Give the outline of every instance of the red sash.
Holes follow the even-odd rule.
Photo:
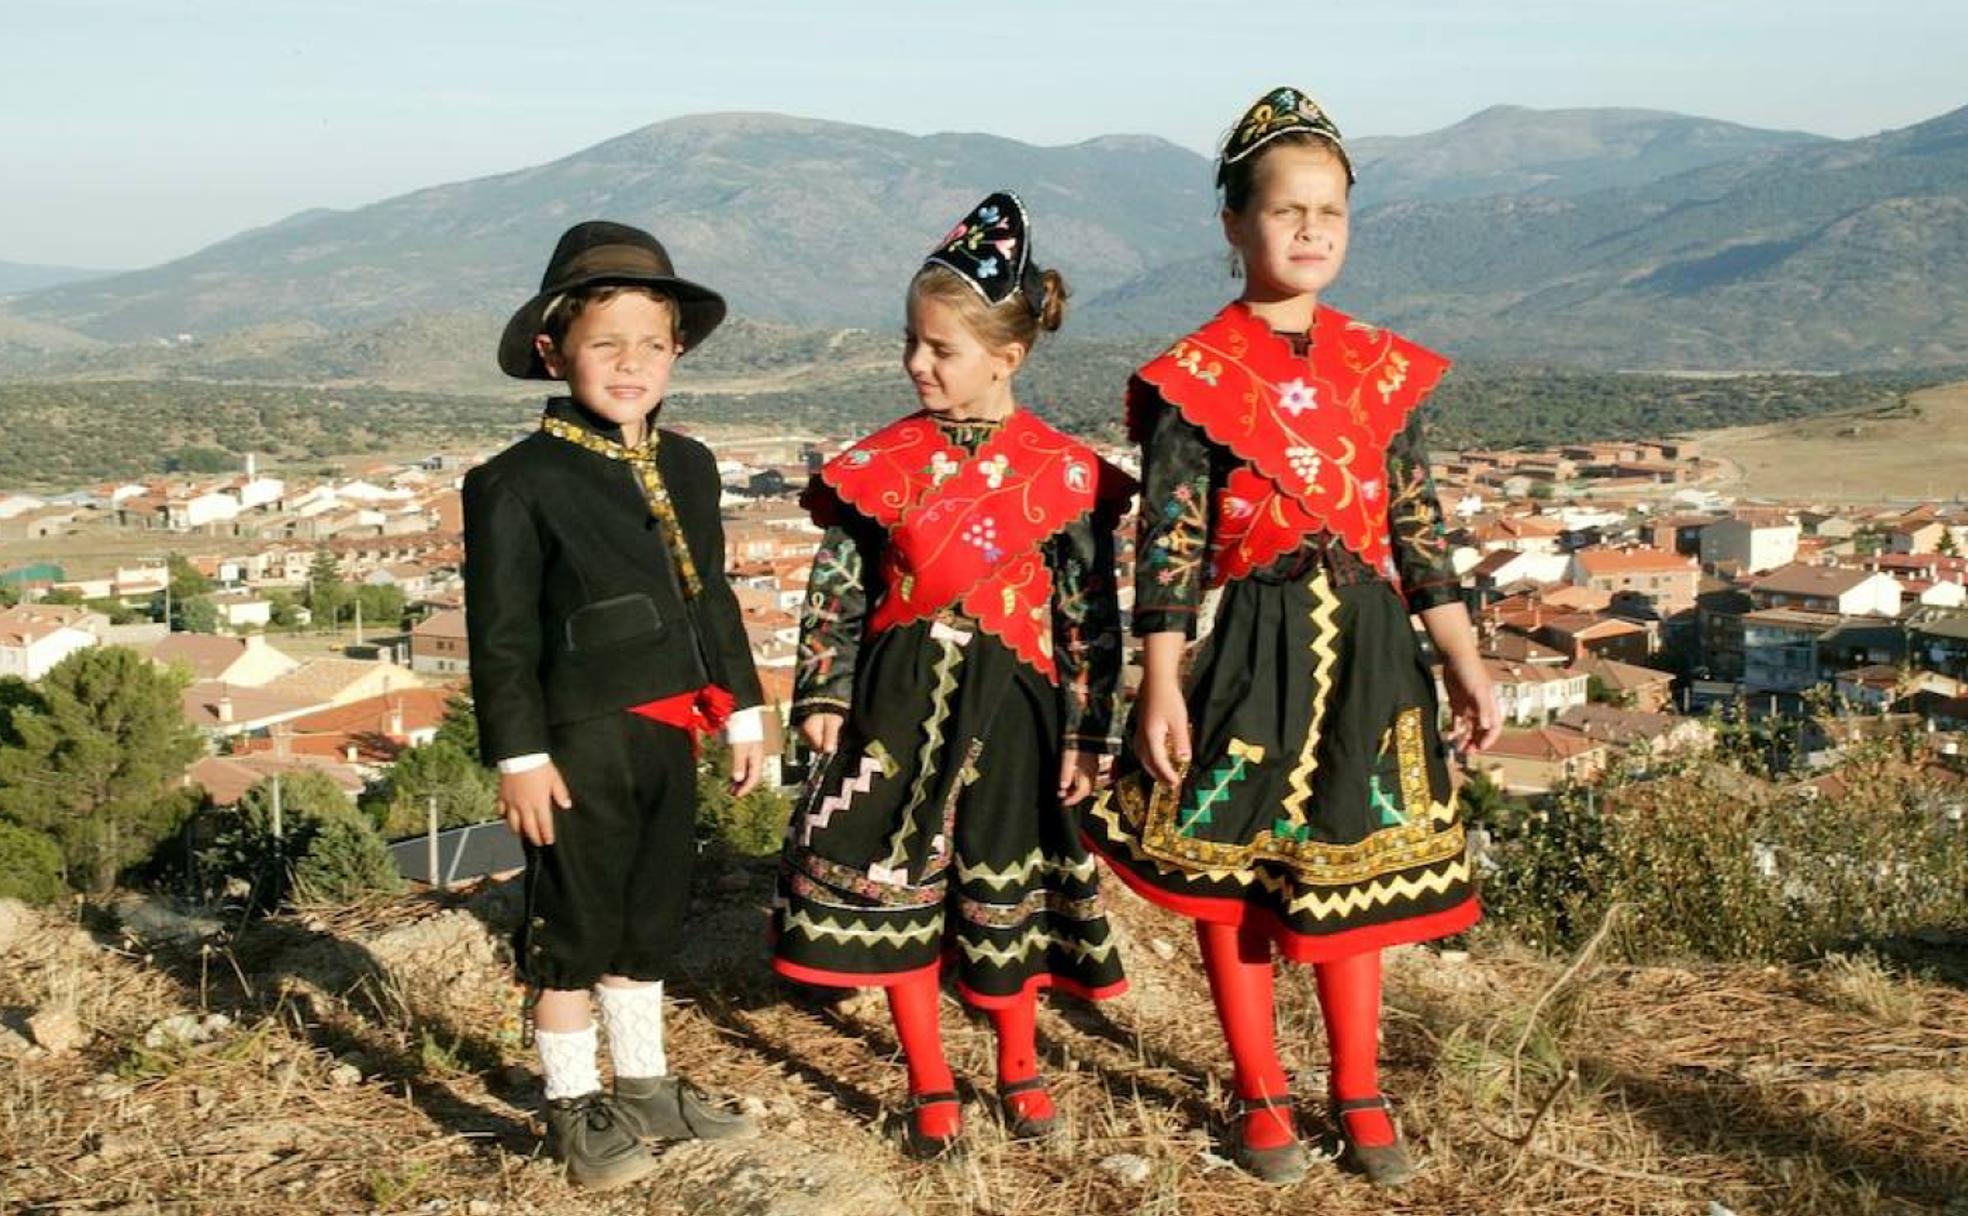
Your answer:
[[[1324,529],[1382,570],[1393,567],[1387,517],[1386,446],[1451,365],[1448,359],[1387,330],[1360,323],[1325,305],[1315,310],[1308,358],[1296,357],[1290,344],[1241,302],[1232,302],[1212,320],[1135,373],[1210,437],[1243,460],[1219,494],[1211,558],[1211,586],[1247,575]],[[1129,401],[1130,427],[1139,435],[1145,394],[1137,387]]]
[[[883,569],[884,593],[867,620],[870,634],[922,619],[954,605],[1049,679],[1056,679],[1051,632],[1052,578],[1038,546],[1103,501],[1126,500],[1133,482],[1078,441],[1059,433],[1027,411],[1019,408],[973,456],[946,441],[931,416],[915,413],[870,436],[825,466],[819,478],[842,501],[889,530]],[[825,503],[809,503],[819,521],[827,522]]]

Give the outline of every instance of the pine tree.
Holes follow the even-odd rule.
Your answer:
[[[69,884],[98,893],[109,890],[121,869],[144,859],[178,827],[183,815],[182,801],[168,797],[189,762],[203,750],[199,738],[183,717],[181,697],[186,677],[158,667],[125,647],[95,647],[76,652],[52,668],[40,683],[40,704],[16,704],[11,711],[11,741],[0,746],[0,817],[47,834],[59,844]]]
[[[338,561],[329,549],[322,547],[316,550],[306,585],[306,599],[316,627],[326,626],[333,627],[353,593],[341,577]]]

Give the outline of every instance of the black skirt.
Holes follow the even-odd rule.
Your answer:
[[[1432,939],[1465,929],[1479,916],[1462,827],[1451,786],[1432,674],[1423,661],[1406,605],[1390,584],[1377,578],[1336,586],[1323,565],[1316,565],[1296,578],[1265,572],[1226,585],[1211,634],[1197,647],[1186,683],[1194,755],[1179,789],[1154,784],[1131,754],[1123,755],[1114,787],[1096,800],[1085,818],[1086,839],[1144,897],[1193,918],[1237,925],[1253,919],[1271,931],[1283,955],[1314,963],[1396,944]]]
[[[1040,987],[1055,986],[1093,999],[1117,995],[1126,987],[1118,953],[1098,897],[1098,866],[1081,841],[1077,810],[1061,807],[1056,791],[1061,752],[1059,690],[986,632],[926,620],[869,637],[861,649],[852,704],[836,752],[816,765],[788,829],[773,920],[775,970],[804,982],[841,986],[884,986],[923,972],[948,954],[964,999],[983,1007],[1007,1004]]]

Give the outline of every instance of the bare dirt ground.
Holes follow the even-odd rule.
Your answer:
[[[1906,406],[1857,414],[1829,415],[1765,426],[1726,429],[1702,433],[1704,455],[1725,461],[1724,471],[1710,488],[1745,496],[1795,500],[1864,501],[1951,498],[1968,493],[1968,383],[1956,383],[1911,394]]]
[[[1007,1143],[990,1104],[991,1037],[986,1023],[945,1003],[950,1054],[966,1089],[972,1155],[961,1166],[909,1162],[881,1130],[905,1087],[880,997],[827,998],[776,983],[761,957],[770,863],[732,860],[707,866],[671,1026],[673,1064],[710,1089],[746,1096],[766,1132],[740,1145],[671,1147],[653,1180],[607,1197],[575,1194],[535,1152],[537,1082],[499,940],[517,912],[512,884],[466,898],[418,896],[266,922],[201,946],[140,935],[96,911],[20,915],[0,905],[0,1055],[0,1210],[24,1213],[589,1213],[773,1216],[1010,1215],[1250,1216],[1272,1212],[1837,1214],[1968,1214],[1968,995],[1958,979],[1910,978],[1858,959],[1801,968],[1579,966],[1477,941],[1470,953],[1413,948],[1391,954],[1384,1045],[1387,1083],[1426,1169],[1413,1186],[1388,1196],[1330,1164],[1287,1192],[1258,1185],[1224,1162],[1219,1128],[1228,1068],[1185,925],[1110,887],[1133,981],[1131,994],[1096,1011],[1063,1004],[1042,1016],[1041,1041],[1067,1127],[1056,1145]],[[1310,975],[1288,968],[1280,986],[1281,1037],[1309,1129],[1322,1129],[1323,1047]]]

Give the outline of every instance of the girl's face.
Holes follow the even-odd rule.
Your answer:
[[[910,294],[903,363],[923,408],[930,413],[960,419],[1001,417],[1011,409],[1010,379],[1022,360],[1023,348],[1015,343],[1001,350],[992,350],[979,339],[956,306],[921,293]]]
[[[1323,147],[1287,144],[1264,152],[1254,174],[1251,193],[1243,212],[1224,211],[1221,218],[1226,239],[1240,256],[1247,281],[1246,299],[1274,302],[1300,296],[1315,297],[1338,276],[1348,248],[1348,176],[1339,157]]]

